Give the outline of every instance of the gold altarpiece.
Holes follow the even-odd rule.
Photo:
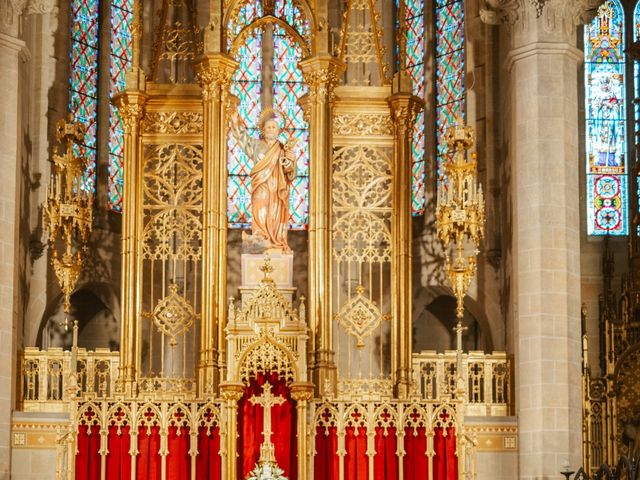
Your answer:
[[[166,478],[169,429],[178,427],[190,432],[191,478],[195,478],[199,428],[220,433],[221,478],[242,478],[238,468],[238,403],[247,384],[261,372],[276,372],[285,379],[296,407],[296,458],[298,478],[314,478],[317,432],[336,428],[340,479],[345,476],[345,431],[366,431],[369,478],[373,478],[375,428],[397,432],[397,456],[402,460],[404,432],[426,429],[430,472],[434,461],[434,429],[455,428],[458,471],[462,478],[472,478],[474,440],[461,421],[466,411],[508,415],[509,359],[465,356],[464,366],[449,355],[412,355],[411,172],[410,142],[413,125],[425,102],[411,94],[410,82],[401,71],[392,76],[384,61],[383,34],[376,1],[347,0],[339,40],[334,46],[328,24],[328,2],[292,2],[309,26],[308,38],[303,38],[265,1],[263,16],[241,26],[243,0],[227,3],[211,0],[209,24],[201,33],[189,4],[182,1],[165,2],[154,43],[150,72],[143,72],[141,57],[141,2],[134,3],[133,66],[127,74],[126,89],[114,98],[125,129],[121,342],[119,355],[96,359],[75,347],[72,357],[39,358],[36,352],[26,352],[23,363],[24,409],[39,410],[45,403],[66,404],[71,416],[68,434],[60,438],[59,478],[75,478],[76,431],[83,426],[99,434],[103,479],[110,428],[131,427],[131,472],[135,477],[139,427],[159,428],[162,479]],[[301,101],[309,127],[308,297],[290,301],[279,292],[266,262],[262,280],[251,298],[236,302],[237,292],[227,290],[227,262],[241,259],[227,258],[227,142],[230,116],[237,102],[229,91],[236,70],[238,45],[251,29],[279,25],[296,40],[304,54],[300,64],[309,92]],[[462,397],[454,389],[456,365],[469,387]],[[355,86],[343,84],[346,71],[354,78],[368,77]],[[53,398],[45,385],[59,385]],[[75,382],[66,382],[62,373],[65,369]]]

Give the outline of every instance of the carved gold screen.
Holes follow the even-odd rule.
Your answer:
[[[374,113],[338,112],[334,121],[334,146],[332,176],[333,216],[333,238],[334,344],[339,377],[337,390],[365,394],[370,390],[390,390],[390,289],[392,194],[392,148],[387,142],[392,130],[388,113]]]
[[[142,313],[140,335],[141,375],[139,386],[142,392],[192,392],[195,385],[195,370],[198,352],[202,261],[202,183],[203,157],[201,112],[184,110],[186,104],[181,102],[179,110],[148,112],[142,124],[142,179],[139,193],[141,200],[141,277]]]

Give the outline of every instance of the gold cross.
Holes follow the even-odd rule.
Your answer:
[[[263,425],[263,442],[260,448],[260,463],[269,462],[275,462],[275,448],[271,441],[271,437],[272,433],[271,428],[271,408],[277,405],[281,405],[286,402],[285,398],[279,395],[275,397],[271,391],[272,386],[268,381],[263,386],[263,394],[260,396],[253,395],[249,400],[253,405],[259,405],[264,408]]]

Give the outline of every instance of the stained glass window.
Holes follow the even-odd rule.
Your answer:
[[[72,16],[71,21],[71,63],[69,109],[75,120],[85,124],[83,147],[87,162],[87,168],[83,180],[83,188],[93,192],[95,183],[97,116],[98,94],[98,22],[99,0],[72,0],[71,5]],[[82,154],[78,150],[75,154]]]
[[[233,78],[231,93],[240,99],[239,116],[252,137],[259,138],[257,121],[264,102],[283,113],[286,120],[280,140],[284,143],[296,139],[297,175],[293,183],[290,199],[290,229],[305,229],[308,222],[309,150],[308,139],[310,134],[298,100],[309,91],[298,65],[303,50],[279,23],[275,22],[265,30],[257,28],[245,37],[235,56],[239,66]],[[227,209],[229,228],[249,228],[251,224],[251,196],[250,173],[253,163],[242,150],[233,136],[228,137],[228,182],[227,186],[228,202]],[[308,22],[291,0],[278,0],[275,5],[276,16],[287,20],[300,34],[308,30]],[[264,78],[272,76],[274,82],[262,85],[264,71],[268,72]],[[254,5],[255,13],[261,11],[261,7]]]
[[[587,201],[588,235],[626,235],[628,231],[627,210],[627,166],[626,153],[627,147],[626,130],[624,13],[619,0],[608,0],[599,8],[597,17],[585,28],[585,81]]]
[[[436,32],[435,42],[436,98],[436,163],[438,171],[438,179],[441,175],[441,166],[447,155],[447,147],[445,139],[446,129],[455,124],[458,118],[465,116],[465,47],[464,24],[464,1],[458,0],[435,0],[435,14]]]
[[[297,5],[294,4],[293,0],[276,0],[275,9],[275,16],[283,20],[297,31],[303,38],[307,38],[309,31],[309,24],[307,19],[302,13]]]
[[[131,60],[131,24],[133,17],[133,0],[112,0],[110,13],[111,27],[110,72],[110,98],[116,93],[124,89],[125,85],[125,72],[130,68]],[[110,104],[109,137],[109,155],[108,202],[109,208],[115,211],[122,211],[122,194],[124,147],[124,134],[121,120],[116,108]]]
[[[640,40],[640,0],[636,4],[634,9],[633,20],[633,40],[636,42]],[[634,69],[634,81],[635,97],[640,99],[640,81],[639,77],[640,71],[639,62],[633,61]],[[640,126],[640,104],[636,103],[635,105],[635,109],[636,131],[638,131],[638,126]]]
[[[88,191],[95,191],[97,153],[98,109],[102,107],[109,110],[108,139],[108,205],[111,210],[122,211],[123,154],[123,129],[117,110],[108,102],[114,94],[124,88],[126,70],[129,68],[131,59],[131,29],[133,0],[111,0],[109,7],[109,23],[111,28],[99,32],[99,0],[73,0],[71,22],[71,58],[69,108],[75,119],[85,126],[84,140],[82,145],[87,164],[82,187]],[[107,35],[110,47],[109,58],[109,91],[104,91],[104,99],[100,101],[98,77],[104,73],[99,65],[98,52],[99,39],[100,35]]]
[[[413,94],[423,99],[425,98],[425,51],[424,0],[405,0],[406,62],[405,67],[411,79]],[[423,214],[425,207],[425,156],[426,152],[425,141],[425,113],[421,112],[417,117],[412,136],[412,213],[416,215]]]
[[[262,84],[261,80],[262,60],[262,31],[256,28],[239,49],[236,58],[239,62],[239,66],[233,78],[231,93],[240,99],[239,112],[239,117],[244,122],[249,134],[255,138],[259,138],[258,119],[261,109],[261,96]],[[228,135],[228,175],[227,192],[228,204],[227,208],[229,227],[234,228],[248,228],[251,223],[251,214],[250,205],[251,195],[249,174],[252,166],[252,162],[240,147],[233,135]]]
[[[307,223],[308,214],[309,159],[308,126],[303,117],[303,112],[298,100],[309,91],[297,62],[303,57],[300,47],[294,43],[281,27],[276,26],[274,30],[274,106],[284,113],[287,122],[284,126],[282,142],[286,142],[290,139],[296,139],[297,161],[297,174],[292,186],[290,201],[290,225],[292,229],[304,229]]]

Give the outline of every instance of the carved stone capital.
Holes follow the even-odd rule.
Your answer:
[[[139,128],[147,98],[147,96],[141,92],[133,91],[135,92],[125,91],[113,97],[113,104],[117,107],[123,123],[123,128],[126,134],[131,134]]]
[[[522,32],[535,28],[541,27],[543,32],[548,34],[561,33],[571,36],[575,35],[575,29],[577,25],[588,23],[595,15],[598,7],[602,4],[604,0],[486,0],[486,8],[480,10],[481,20],[485,23],[493,25],[503,24],[511,30]]]
[[[417,116],[424,108],[424,101],[418,97],[414,95],[406,93],[397,93],[388,98],[388,102],[391,108],[392,119],[395,131],[398,136],[407,135],[413,128]]]
[[[197,59],[194,63],[197,78],[203,92],[203,100],[207,101],[211,99],[213,95],[219,94],[227,91],[227,87],[231,83],[233,75],[238,66],[236,61],[224,54],[206,54]]]
[[[220,394],[221,398],[228,402],[233,403],[237,403],[242,397],[244,393],[244,385],[240,382],[222,382],[219,386]]]
[[[19,17],[23,14],[26,4],[26,0],[0,0],[0,32],[12,36],[17,37],[19,33]]]
[[[295,382],[290,385],[291,391],[291,398],[297,402],[307,402],[313,398],[314,388],[314,384],[311,382]]]
[[[26,15],[33,14],[47,14],[52,12],[57,8],[57,4],[56,0],[29,0],[26,6],[25,13]]]
[[[300,62],[304,77],[309,87],[309,98],[312,100],[322,100],[332,102],[334,98],[334,91],[346,66],[342,61],[332,56],[327,55],[325,56],[315,56]]]

